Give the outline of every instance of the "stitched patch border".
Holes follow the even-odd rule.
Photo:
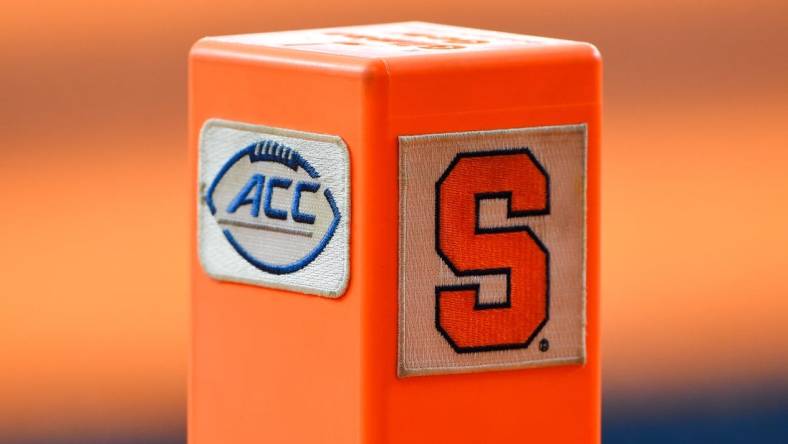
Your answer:
[[[349,154],[346,146],[340,137],[209,118],[200,132],[198,171],[198,241],[200,261],[205,271],[213,278],[335,298],[344,294],[349,278]]]
[[[587,127],[582,124],[424,135],[399,137],[399,168],[400,192],[398,372],[399,377],[422,375],[474,372],[584,363],[586,326],[586,181]],[[544,319],[523,342],[466,347],[458,346],[440,326],[440,292],[447,290],[475,292],[474,310],[505,309],[510,308],[511,269],[499,268],[459,271],[441,251],[439,225],[441,184],[460,158],[493,157],[512,159],[519,153],[521,161],[531,158],[535,172],[544,172],[544,204],[521,212],[513,203],[512,193],[502,190],[468,193],[468,208],[475,212],[467,223],[472,235],[520,232],[528,234],[545,255],[545,293]],[[471,248],[471,243],[465,243],[462,248]]]

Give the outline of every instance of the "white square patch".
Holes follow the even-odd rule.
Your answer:
[[[586,125],[558,126],[399,137],[400,181],[399,342],[399,376],[485,371],[512,368],[577,364],[585,362],[585,249]]]
[[[198,223],[199,257],[206,272],[214,278],[302,292],[334,298],[341,296],[347,285],[349,274],[349,156],[346,146],[340,137],[212,119],[203,124],[199,143],[199,182]]]

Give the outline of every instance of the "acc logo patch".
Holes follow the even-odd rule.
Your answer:
[[[220,120],[209,120],[202,129],[200,144],[200,207],[199,214],[200,258],[207,273],[215,278],[286,289],[332,297],[342,295],[348,280],[349,159],[346,146],[338,137],[294,131]]]
[[[400,172],[399,357],[399,376],[583,363],[585,359],[585,193],[586,125],[561,126],[399,137]]]

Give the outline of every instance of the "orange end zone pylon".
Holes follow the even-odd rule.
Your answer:
[[[191,50],[189,76],[190,161],[193,173],[192,342],[190,362],[188,435],[190,444],[314,443],[375,444],[542,442],[556,444],[598,443],[600,439],[599,265],[599,158],[601,103],[601,59],[590,44],[416,22],[381,25],[203,38]]]

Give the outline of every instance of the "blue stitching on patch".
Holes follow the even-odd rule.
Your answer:
[[[270,140],[263,140],[247,146],[233,155],[222,167],[219,171],[206,192],[205,199],[211,214],[216,215],[216,208],[213,199],[213,194],[217,185],[232,166],[245,156],[248,155],[251,162],[264,161],[271,161],[279,163],[286,166],[294,171],[301,167],[314,179],[321,177],[313,166],[297,152],[293,149],[283,144]],[[273,148],[279,148],[279,155],[273,155]]]
[[[310,254],[300,260],[288,265],[276,265],[266,263],[257,259],[247,252],[235,239],[228,229],[223,230],[224,235],[233,247],[244,259],[257,268],[273,274],[285,274],[294,272],[301,269],[313,261],[324,249],[332,237],[340,221],[341,216],[331,193],[329,189],[325,189],[324,195],[328,201],[334,215],[334,220],[319,244],[314,248]]]
[[[314,182],[309,182],[299,181],[296,185],[294,192],[294,195],[291,207],[291,214],[294,221],[301,223],[314,224],[317,216],[306,213],[300,211],[301,192],[308,192],[315,193],[319,188],[321,184]]]
[[[310,177],[316,179],[320,177],[318,173],[306,159],[293,149],[277,142],[268,140],[264,140],[252,144],[235,153],[221,168],[212,182],[205,194],[205,201],[212,215],[216,215],[216,209],[212,194],[225,175],[239,160],[248,155],[251,162],[264,161],[272,161],[282,164],[296,172],[299,166],[305,170]],[[261,270],[277,275],[290,273],[300,270],[316,259],[323,251],[333,236],[341,220],[341,215],[330,190],[326,188],[323,193],[329,203],[334,217],[332,222],[318,245],[305,257],[291,264],[285,265],[274,265],[259,260],[246,251],[227,228],[223,229],[223,233],[236,252],[252,265]],[[269,217],[277,217],[269,215],[267,211],[277,214],[284,213],[286,219],[286,210],[270,208],[270,202],[273,186],[288,188],[293,180],[283,179],[288,182],[285,187],[283,182],[278,186],[269,182],[269,185],[264,204],[264,210]],[[293,215],[294,221],[297,214],[300,220],[295,221],[306,223],[314,223],[315,216],[298,211],[298,206],[294,198]],[[314,184],[318,186],[313,190],[305,185],[301,191],[316,192],[319,188],[319,184]],[[244,188],[256,185],[256,179],[253,177]],[[259,199],[255,216],[259,214]],[[242,194],[244,198],[248,195],[249,190]],[[252,200],[252,208],[255,212],[255,204]],[[243,205],[243,200],[234,210]],[[300,191],[297,200],[300,205]],[[264,181],[264,176],[259,175]],[[298,182],[306,184],[310,182]],[[254,184],[248,185],[255,180]],[[311,222],[306,221],[311,218]]]
[[[205,199],[210,211],[214,216],[216,213],[216,208],[212,198],[216,187],[224,176],[235,163],[248,154],[250,154],[254,149],[254,145],[250,145],[233,155],[222,167],[206,192]]]
[[[272,161],[282,164],[295,171],[301,166],[312,178],[319,178],[320,176],[310,163],[301,157],[299,153],[287,146],[278,142],[270,140],[264,140],[251,145],[244,149],[250,149],[250,159],[252,162],[261,161]]]
[[[287,211],[271,207],[274,187],[275,188],[289,189],[292,183],[291,179],[276,177],[272,177],[266,182],[264,205],[264,212],[266,216],[273,219],[286,220],[287,218]]]
[[[247,183],[230,204],[227,209],[227,213],[235,213],[240,206],[252,204],[250,212],[251,216],[258,217],[259,215],[261,195],[264,182],[264,176],[260,174],[254,174]],[[250,199],[247,196],[254,186],[256,188],[254,198]]]

